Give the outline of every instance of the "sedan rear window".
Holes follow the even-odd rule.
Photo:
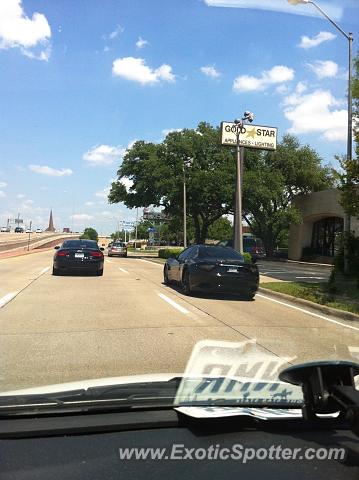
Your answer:
[[[121,242],[115,242],[117,243],[113,243],[112,246],[113,247],[125,247],[125,244]]]
[[[62,245],[62,247],[69,248],[83,248],[98,249],[98,243],[92,240],[67,240],[69,241],[65,241]]]
[[[244,260],[242,255],[238,252],[230,247],[212,246],[203,246],[199,248],[199,257],[203,258],[210,257],[220,259],[229,259]]]

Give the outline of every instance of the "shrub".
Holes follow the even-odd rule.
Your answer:
[[[167,259],[178,255],[183,251],[183,248],[167,248],[165,249],[159,249],[158,252],[158,257],[161,258]]]
[[[246,263],[252,263],[252,257],[250,253],[246,252],[244,252],[243,255],[244,259]]]

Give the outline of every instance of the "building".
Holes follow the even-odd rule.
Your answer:
[[[44,231],[49,232],[55,232],[56,230],[54,226],[53,220],[53,216],[52,211],[51,209],[49,219],[49,223],[48,228]]]
[[[302,216],[302,222],[296,225],[292,224],[289,230],[288,258],[294,260],[301,260],[304,248],[310,251],[312,256],[325,261],[330,262],[334,256],[335,250],[335,239],[339,233],[344,232],[345,213],[339,202],[340,191],[336,189],[329,189],[309,194],[297,196],[293,203],[299,210]],[[354,234],[359,235],[359,220],[353,216],[351,219],[351,230]]]

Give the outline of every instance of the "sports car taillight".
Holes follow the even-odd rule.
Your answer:
[[[59,250],[56,254],[57,257],[64,257],[69,255],[71,253],[67,250]]]
[[[90,255],[93,257],[103,257],[103,253],[100,251],[93,251],[89,253],[91,254]]]

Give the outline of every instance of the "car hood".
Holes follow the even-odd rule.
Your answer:
[[[98,387],[112,385],[117,385],[133,383],[150,382],[163,382],[168,381],[176,377],[182,377],[184,373],[157,373],[155,374],[133,375],[128,376],[108,377],[92,379],[88,379],[77,381],[33,387],[23,389],[0,392],[0,396],[24,395],[39,394],[48,394],[58,392],[63,392],[81,389],[87,389],[93,387]]]

